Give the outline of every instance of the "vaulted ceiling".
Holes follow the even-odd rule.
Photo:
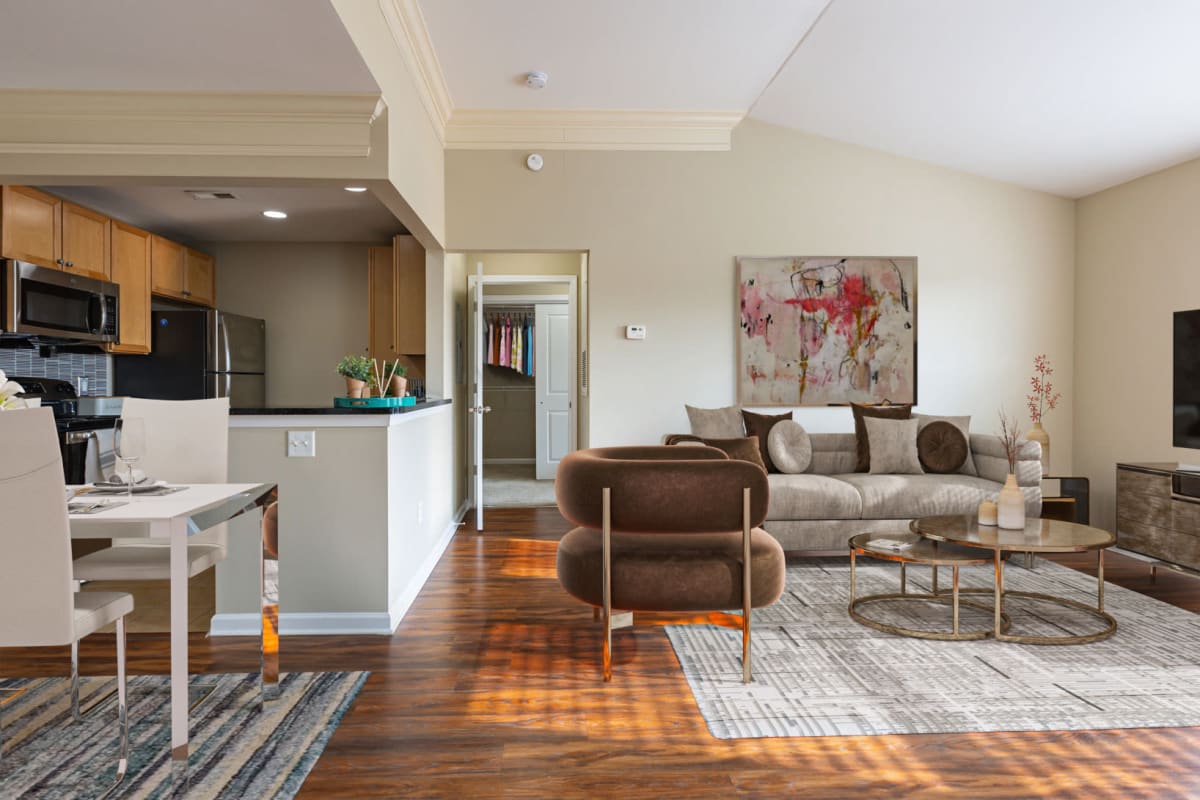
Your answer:
[[[393,39],[408,38],[432,114],[448,147],[548,147],[724,149],[731,129],[746,117],[1075,198],[1200,155],[1200,102],[1192,84],[1200,73],[1200,49],[1193,41],[1200,24],[1198,0],[553,0],[355,0],[378,10]],[[0,4],[0,89],[27,89],[304,94],[378,93],[379,88],[331,4],[351,0],[6,0]],[[549,84],[538,92],[525,87],[522,76],[533,69],[549,72]]]
[[[1193,42],[1200,25],[1200,4],[1191,0],[696,0],[562,0],[540,4],[517,0],[418,0],[456,115],[480,109],[708,111],[741,113],[757,119],[1066,196],[1081,196],[1200,155],[1200,104],[1193,83],[1200,70],[1200,48]],[[523,85],[522,76],[534,68],[550,73],[547,88],[534,92]]]

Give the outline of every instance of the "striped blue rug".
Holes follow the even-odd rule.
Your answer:
[[[186,798],[293,798],[370,673],[361,672],[326,672],[281,675],[281,698],[262,707],[258,674],[197,675],[191,678],[191,750]],[[28,797],[55,800],[98,798],[112,785],[116,771],[117,737],[116,683],[114,678],[84,678],[81,690],[82,722],[72,723],[68,682],[65,678],[0,680],[0,798]],[[125,798],[164,798],[175,792],[169,757],[169,692],[167,676],[136,676],[129,679],[130,757],[128,774],[114,796]]]

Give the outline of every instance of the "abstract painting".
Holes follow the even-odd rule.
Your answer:
[[[858,403],[916,403],[916,258],[798,257],[764,258],[737,258],[739,291],[738,374],[738,403],[759,406],[803,406]]]

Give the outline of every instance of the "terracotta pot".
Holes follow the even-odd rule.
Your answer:
[[[350,398],[362,398],[367,390],[367,382],[347,377],[345,377],[346,387],[346,396]]]
[[[1041,446],[1041,452],[1042,474],[1046,475],[1050,474],[1050,437],[1043,427],[1041,422],[1034,422],[1032,428],[1026,435],[1027,440],[1039,442]]]
[[[1026,520],[1024,495],[1018,485],[1015,474],[1009,473],[997,499],[997,520],[999,528],[1016,530],[1025,528]]]
[[[404,397],[407,390],[407,378],[402,376],[396,375],[390,379],[388,390],[389,395],[395,397]]]

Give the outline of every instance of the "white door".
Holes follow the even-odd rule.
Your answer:
[[[484,362],[483,341],[486,331],[483,320],[483,263],[478,261],[472,295],[472,319],[471,356],[472,360],[469,417],[471,432],[470,466],[473,490],[472,494],[476,511],[476,530],[484,530],[483,515],[484,501],[483,478],[483,417],[490,409],[483,404],[483,368]]]
[[[540,480],[553,479],[560,461],[574,449],[574,432],[572,406],[574,362],[572,355],[572,336],[568,304],[542,304],[535,306],[535,380],[536,478]]]

